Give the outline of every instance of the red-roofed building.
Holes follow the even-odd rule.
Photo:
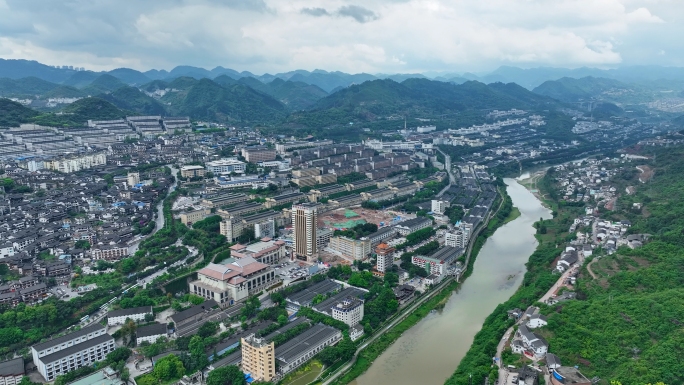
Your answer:
[[[231,251],[231,257],[238,259],[249,257],[253,258],[258,262],[270,265],[278,263],[281,259],[285,258],[287,253],[285,246],[285,242],[280,240],[274,241],[269,238],[262,238],[260,241],[249,245],[236,244],[230,247]]]
[[[253,258],[247,256],[236,260],[232,259],[225,264],[218,264],[212,263],[198,271],[198,280],[189,283],[190,292],[207,299],[215,300],[222,308],[234,303],[245,299],[250,295],[257,293],[275,284],[278,280],[273,269],[268,265],[257,261]]]

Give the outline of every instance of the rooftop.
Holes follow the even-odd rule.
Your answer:
[[[146,337],[158,335],[163,335],[167,333],[167,324],[154,323],[154,324],[139,327],[136,332],[137,338],[141,338]]]
[[[25,373],[24,365],[24,361],[22,357],[6,361],[0,362],[0,376],[6,376],[21,375]]]
[[[55,338],[51,340],[41,343],[32,346],[37,351],[41,351],[58,345],[86,335],[100,330],[104,331],[105,327],[99,323],[91,325],[69,334]]]
[[[340,331],[332,327],[321,324],[317,324],[286,343],[276,348],[276,358],[280,361],[286,363],[290,363],[304,352],[314,348],[332,336],[340,332]]]
[[[213,300],[208,300],[203,303],[199,305],[196,305],[190,308],[175,314],[171,316],[172,320],[177,323],[201,313],[213,307],[219,305]]]
[[[46,364],[57,361],[72,354],[82,351],[108,341],[114,341],[113,337],[108,334],[103,334],[83,342],[40,358],[41,361]]]
[[[144,306],[140,307],[125,309],[120,309],[111,311],[107,313],[107,317],[117,317],[133,315],[135,314],[152,313],[152,306]]]

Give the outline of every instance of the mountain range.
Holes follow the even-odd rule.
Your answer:
[[[281,123],[294,127],[332,127],[350,123],[376,124],[406,116],[429,118],[449,116],[453,120],[458,114],[461,124],[471,124],[472,120],[463,117],[476,111],[482,120],[483,110],[516,108],[535,109],[590,100],[616,104],[615,108],[606,105],[607,113],[621,111],[620,105],[641,103],[663,95],[681,95],[684,90],[684,74],[680,68],[655,67],[661,76],[672,76],[674,80],[660,80],[652,73],[639,79],[655,78],[648,83],[627,82],[612,78],[587,76],[580,79],[568,76],[547,80],[543,79],[569,73],[577,76],[597,72],[605,75],[636,76],[636,72],[628,69],[614,70],[579,69],[575,70],[544,68],[531,71],[505,66],[485,76],[470,74],[448,74],[432,79],[420,74],[379,75],[299,70],[273,75],[260,75],[219,67],[209,70],[197,67],[179,66],[170,71],[154,70],[144,72],[123,68],[105,72],[78,71],[47,66],[36,62],[0,59],[0,97],[13,97],[33,100],[31,104],[59,125],[80,124],[89,112],[108,111],[108,115],[140,114],[151,115],[186,115],[196,120],[206,120],[238,124]],[[85,98],[76,105],[85,104],[74,119],[55,118],[46,107],[47,98]],[[18,119],[39,119],[17,111]],[[509,78],[517,78],[519,82],[509,82]],[[531,90],[528,86],[541,82]]]
[[[121,68],[106,72],[129,85],[140,86],[154,80],[162,80],[169,81],[179,77],[207,78],[212,79],[223,75],[237,80],[241,78],[254,78],[264,83],[270,82],[276,78],[315,85],[329,93],[338,88],[361,83],[368,80],[391,79],[400,82],[410,78],[427,78],[459,84],[469,80],[476,80],[486,84],[497,82],[518,84],[530,90],[549,80],[557,80],[565,77],[578,79],[586,77],[607,78],[629,83],[645,84],[664,80],[684,82],[684,67],[638,66],[621,67],[614,69],[603,69],[583,67],[575,69],[544,67],[525,69],[508,66],[503,66],[489,73],[482,74],[464,73],[441,74],[434,76],[427,76],[418,73],[410,74],[370,74],[366,73],[350,74],[338,71],[308,70],[296,70],[282,73],[257,75],[247,71],[239,71],[219,66],[210,70],[191,66],[178,66],[169,71],[153,69],[143,72],[127,68]],[[54,83],[78,87],[88,84],[104,72],[78,71],[71,69],[53,67],[34,61],[0,59],[0,77],[14,79],[34,77]]]

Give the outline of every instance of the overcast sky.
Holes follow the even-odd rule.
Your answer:
[[[145,71],[152,68],[169,70],[179,64],[211,68],[219,66],[258,73],[276,73],[297,69],[379,73],[407,73],[433,71],[482,73],[506,65],[525,67],[547,66],[564,67],[611,67],[640,64],[684,66],[684,0],[276,0],[0,0],[0,58],[34,59],[50,65],[72,65],[98,71],[126,67]]]

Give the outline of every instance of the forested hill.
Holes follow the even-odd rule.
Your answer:
[[[456,84],[425,79],[412,78],[399,83],[389,79],[369,81],[340,90],[320,100],[306,112],[293,113],[290,118],[290,122],[308,126],[324,126],[338,124],[346,120],[350,122],[371,122],[405,115],[429,118],[444,115],[452,115],[467,111],[479,110],[521,108],[521,109],[550,108],[556,106],[558,102],[545,96],[535,94],[515,84],[495,83],[488,85],[475,81],[469,81],[462,84]]]
[[[610,180],[623,192],[626,186],[636,186],[636,193],[632,195],[621,193],[614,212],[601,207],[599,217],[604,220],[618,221],[629,220],[632,224],[627,234],[651,234],[644,246],[633,250],[622,245],[612,256],[596,248],[580,270],[575,287],[577,299],[549,306],[536,301],[553,286],[560,276],[551,273],[563,247],[574,235],[567,232],[574,219],[584,215],[584,207],[573,202],[549,201],[555,217],[537,225],[539,245],[528,261],[522,286],[508,301],[500,305],[488,316],[467,353],[452,376],[446,381],[446,385],[468,385],[472,374],[472,383],[482,383],[485,377],[498,378],[497,368],[491,362],[505,331],[514,324],[507,314],[508,310],[537,305],[548,320],[548,326],[534,330],[549,342],[549,352],[558,355],[564,366],[577,366],[587,378],[599,378],[598,385],[610,385],[618,382],[624,385],[641,385],[661,383],[675,385],[684,384],[684,302],[684,162],[684,146],[663,148],[649,148],[642,154],[654,158],[632,163]],[[545,197],[552,197],[550,186],[558,187],[551,173],[538,182]],[[655,176],[646,183],[640,183],[637,165],[650,166]],[[522,363],[510,350],[502,355],[503,362]],[[641,203],[644,207],[637,209],[634,203]],[[591,274],[586,266],[591,263]]]
[[[622,246],[614,255],[603,257],[591,267],[597,278],[593,279],[585,267],[580,275],[578,296],[581,300],[568,302],[563,305],[546,309],[549,318],[550,344],[552,351],[558,354],[564,362],[579,362],[588,376],[619,380],[624,385],[641,385],[661,381],[668,385],[684,384],[684,269],[684,147],[656,149],[656,160],[650,163],[656,173],[651,181],[638,187],[636,195],[623,195],[616,206],[625,208],[624,212],[613,214],[611,220],[628,219],[633,223],[630,232],[651,234],[652,238],[644,247],[633,250]],[[630,178],[635,185],[639,185],[635,169]],[[645,204],[641,210],[633,209],[633,203]]]

